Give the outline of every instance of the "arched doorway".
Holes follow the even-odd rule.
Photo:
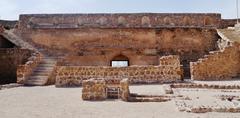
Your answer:
[[[117,56],[116,56],[111,60],[110,65],[113,67],[125,67],[129,66],[129,61],[128,57],[125,56],[121,54]]]
[[[207,17],[205,17],[204,20],[204,25],[207,26],[211,25],[212,23],[212,22],[211,18]]]

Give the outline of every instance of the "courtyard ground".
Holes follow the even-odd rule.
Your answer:
[[[55,86],[47,86],[43,87],[19,87],[10,89],[0,90],[0,118],[111,118],[177,118],[240,118],[240,113],[220,113],[216,112],[200,113],[196,113],[180,112],[175,104],[179,101],[177,98],[172,100],[168,102],[139,102],[135,103],[125,102],[118,100],[101,101],[97,102],[83,101],[81,97],[82,88],[55,88]],[[217,102],[224,105],[226,101],[222,101],[218,99],[218,96],[225,95],[231,95],[240,96],[240,90],[225,91],[213,89],[194,89],[178,88],[174,90],[175,94],[185,95],[193,100],[185,101],[188,105],[205,104],[213,105]],[[137,85],[133,86],[130,86],[130,90],[132,93],[161,95],[165,93],[164,92],[162,85]]]

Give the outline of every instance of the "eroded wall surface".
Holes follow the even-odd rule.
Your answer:
[[[75,64],[80,65],[86,63],[88,67],[87,60],[101,60],[99,61],[93,61],[92,65],[101,65],[105,66],[109,65],[110,61],[113,57],[121,54],[127,56],[130,60],[130,65],[158,65],[158,60],[157,56],[174,54],[175,55],[181,55],[181,62],[185,62],[187,63],[191,61],[196,60],[209,52],[209,51],[217,49],[216,43],[218,38],[216,31],[212,29],[195,29],[169,28],[162,28],[160,29],[75,29],[65,29],[57,30],[49,29],[33,30],[32,32],[22,35],[24,39],[31,43],[40,49],[40,51],[44,52],[50,55],[57,56],[66,56],[66,62],[71,65]],[[145,62],[140,60],[149,60]],[[74,62],[70,63],[72,59]]]

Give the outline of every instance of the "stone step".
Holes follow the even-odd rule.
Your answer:
[[[52,71],[54,67],[38,67],[34,70],[43,71]]]
[[[42,86],[46,85],[47,81],[48,81],[48,77],[51,73],[53,70],[56,63],[56,58],[52,57],[54,58],[50,57],[50,59],[48,56],[47,58],[43,58],[39,65],[37,66],[33,72],[32,76],[30,76],[28,80],[25,83],[25,85],[30,86]]]
[[[36,79],[38,80],[27,80],[26,83],[40,83],[45,84],[46,82],[46,80],[40,80]]]
[[[42,61],[56,61],[58,59],[52,58],[42,58]]]
[[[38,72],[34,72],[33,75],[38,76],[47,76],[51,74],[47,71],[36,71]]]
[[[33,78],[28,80],[23,84],[25,85],[38,86],[42,86],[46,84],[47,83],[47,79],[35,79],[37,78],[33,79]]]
[[[52,64],[39,64],[38,67],[54,67],[56,65]]]
[[[33,75],[35,76],[30,76],[28,80],[38,80],[36,79],[40,80],[44,80],[48,79],[48,76],[39,76]]]
[[[53,65],[56,64],[56,61],[43,61],[38,64],[49,64]]]
[[[44,86],[45,84],[46,83],[42,83],[38,82],[40,83],[36,82],[27,82],[23,85],[28,86]]]
[[[33,75],[35,73],[46,73],[44,72],[49,73],[50,73],[48,70],[36,69],[33,71]]]

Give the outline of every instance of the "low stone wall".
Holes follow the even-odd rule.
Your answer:
[[[82,99],[85,100],[97,101],[102,100],[106,100],[108,97],[109,99],[108,90],[107,88],[110,86],[112,87],[113,86],[112,83],[108,83],[109,80],[107,80],[103,78],[92,78],[88,80],[84,80],[82,86],[83,84],[82,95]],[[130,94],[129,87],[129,83],[127,78],[125,79],[124,79],[117,83],[119,84],[114,87],[118,88],[119,86],[120,91],[117,96],[120,96],[123,101],[128,101],[129,96]]]
[[[21,65],[20,64],[17,68],[17,83],[22,84],[23,84],[26,79],[31,75],[33,71],[41,61],[42,55],[39,53],[32,53],[31,57],[29,57],[27,62],[25,64]]]
[[[229,80],[233,78],[234,77],[238,76],[240,68],[240,57],[239,48],[237,44],[235,43],[231,43],[230,41],[229,46],[228,46],[223,49],[219,51],[214,51],[210,52],[210,54],[205,56],[204,58],[200,59],[196,62],[192,62],[190,63],[191,73],[191,78],[194,80]]]
[[[167,66],[163,65],[161,66],[135,66],[116,68],[118,67],[98,67],[88,66],[90,67],[84,66],[61,66],[57,67],[56,85],[57,87],[76,86],[81,86],[82,84],[82,80],[86,80],[92,78],[129,78],[130,83],[133,84],[154,83],[172,82],[181,81],[182,73],[180,66],[173,66],[169,65]]]
[[[106,83],[104,79],[91,79],[83,81],[82,98],[84,100],[103,100],[107,99],[106,88]]]
[[[173,88],[196,88],[211,89],[240,89],[240,85],[218,85],[204,84],[189,83],[177,83],[175,84],[171,84],[170,87]]]
[[[179,58],[181,58],[177,55],[170,55],[168,56],[162,56],[159,60],[159,65],[163,65],[168,66],[169,65],[176,66],[180,66],[180,63]]]

